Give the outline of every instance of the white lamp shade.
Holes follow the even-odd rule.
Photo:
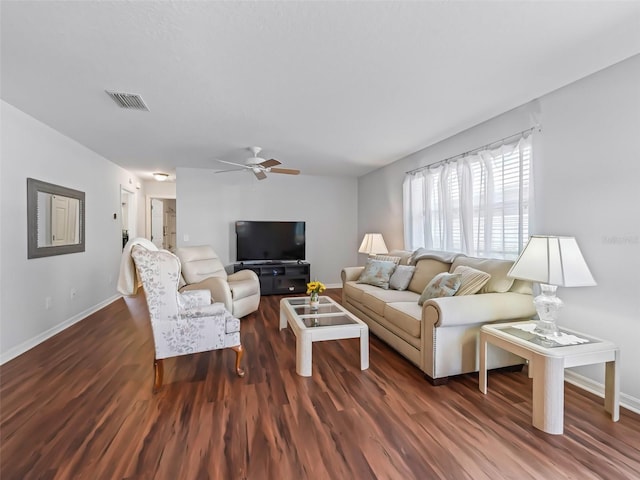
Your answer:
[[[552,285],[567,287],[595,286],[596,283],[583,257],[574,237],[542,236],[532,236],[517,260],[509,271],[508,276],[515,278]]]
[[[367,233],[364,237],[359,249],[359,253],[375,254],[382,253],[380,254],[388,253],[388,250],[384,241],[382,234],[378,233]]]

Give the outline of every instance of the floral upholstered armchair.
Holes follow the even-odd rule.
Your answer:
[[[236,372],[241,377],[245,375],[240,365],[243,353],[240,337],[240,320],[232,316],[222,303],[211,303],[211,293],[207,290],[193,290],[178,294],[178,284],[180,276],[180,261],[176,256],[166,250],[154,251],[135,244],[130,252],[145,292],[154,339],[155,349],[154,369],[155,373],[154,392],[161,388],[163,377],[163,359],[165,358],[231,347],[236,353]]]

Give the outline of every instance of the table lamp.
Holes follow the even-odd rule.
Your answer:
[[[389,252],[384,241],[383,237],[381,233],[366,233],[358,251],[360,253],[366,253],[370,255],[379,254],[385,254]]]
[[[596,282],[591,274],[574,237],[550,236],[541,236],[533,235],[530,239],[522,252],[508,273],[509,277],[540,283],[541,294],[533,299],[539,319],[534,332],[546,335],[559,335],[557,324],[558,312],[564,303],[556,295],[557,286],[571,287],[595,286]]]

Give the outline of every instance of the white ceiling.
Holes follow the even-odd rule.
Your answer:
[[[246,146],[262,145],[264,158],[280,158],[285,167],[301,169],[304,174],[360,176],[519,105],[640,52],[640,1],[560,2],[465,2],[443,1],[405,2],[218,2],[1,1],[1,98],[127,169],[146,176],[153,171],[174,172],[176,167],[224,168],[215,158],[239,162],[250,156]],[[141,94],[151,111],[120,110],[105,93],[105,89]]]

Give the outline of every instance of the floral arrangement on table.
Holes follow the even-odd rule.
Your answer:
[[[314,280],[314,281],[307,283],[307,294],[310,294],[310,306],[313,308],[317,308],[319,300],[319,294],[326,290],[326,286],[321,282]]]
[[[307,283],[307,292],[305,293],[313,295],[314,294],[318,295],[318,294],[323,292],[326,290],[326,286],[321,282],[317,281],[314,281]]]

